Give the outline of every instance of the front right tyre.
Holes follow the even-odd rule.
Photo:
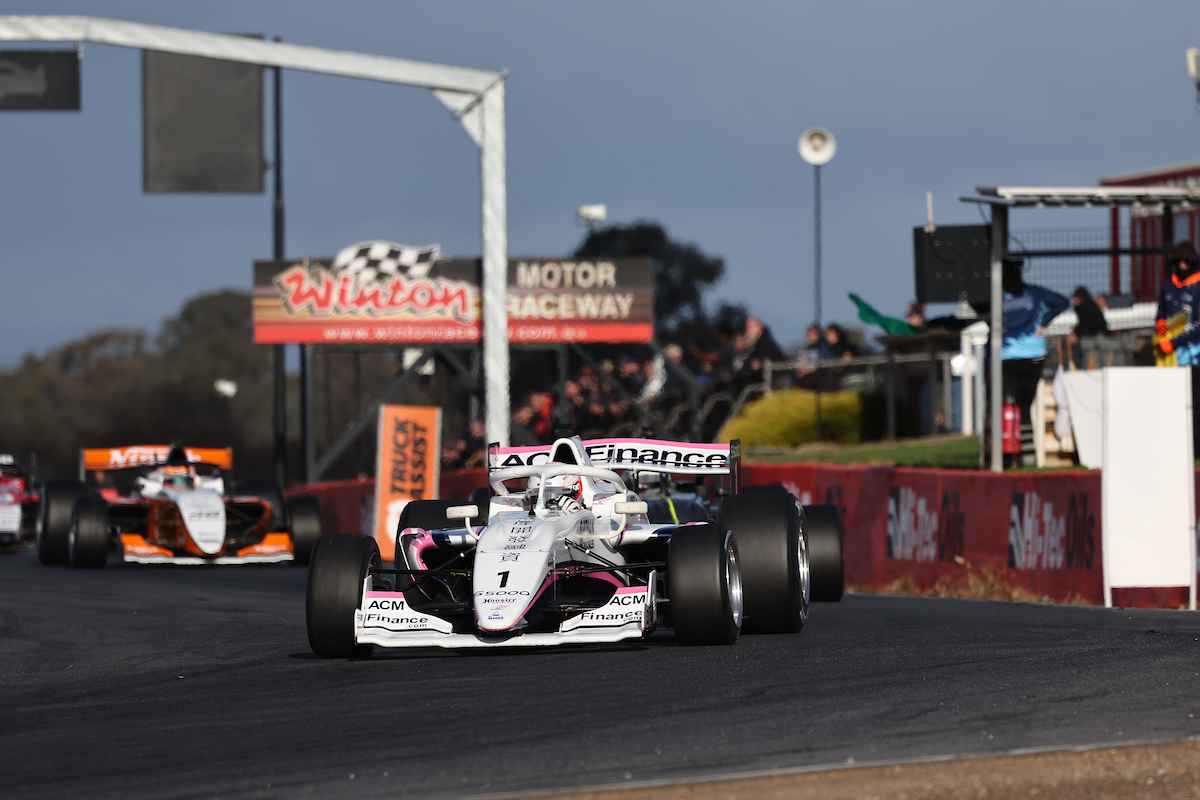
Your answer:
[[[360,606],[364,582],[371,570],[380,566],[380,553],[374,538],[359,534],[329,534],[320,536],[312,551],[309,566],[306,602],[306,625],[311,650],[318,656],[334,658],[358,658],[370,655],[374,645],[357,643],[355,636],[355,613]]]

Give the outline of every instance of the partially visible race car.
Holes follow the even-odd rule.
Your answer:
[[[24,471],[11,454],[0,454],[0,546],[10,547],[19,544],[23,538],[31,538],[34,531],[39,500],[39,494],[31,491]]]
[[[811,600],[817,602],[839,602],[844,594],[844,560],[843,553],[844,533],[840,517],[834,505],[821,504],[803,506],[808,542]],[[700,481],[677,484],[669,473],[641,473],[638,482],[639,495],[648,502],[648,520],[653,523],[679,523],[697,521],[717,521],[720,512],[722,496],[727,495],[727,487],[712,487]],[[740,487],[742,493],[767,492],[791,493],[781,484],[747,485]]]
[[[38,557],[45,564],[69,564],[74,567],[103,567],[113,553],[126,562],[184,564],[234,564],[288,562],[305,565],[323,528],[319,502],[314,497],[284,497],[281,487],[273,481],[249,481],[227,487],[227,474],[232,468],[232,450],[153,445],[82,450],[79,481],[47,481],[43,487],[37,534]]]
[[[810,601],[809,526],[804,511],[792,495],[778,492],[739,493],[740,446],[625,439],[583,441],[572,436],[541,447],[497,448],[489,452],[489,483],[493,492],[485,515],[478,503],[459,505],[443,500],[414,501],[404,508],[397,530],[395,567],[384,566],[375,539],[361,535],[324,535],[315,546],[309,573],[306,608],[309,642],[315,654],[328,657],[366,657],[374,646],[463,648],[609,642],[646,637],[660,626],[673,629],[676,640],[684,644],[733,644],[741,632],[795,633],[806,623]],[[647,504],[628,488],[621,470],[637,485],[637,474],[647,472],[728,477],[732,494],[723,501],[717,521],[649,522]]]

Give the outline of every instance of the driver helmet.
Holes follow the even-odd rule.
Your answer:
[[[164,469],[163,483],[164,487],[191,488],[193,485],[193,477],[188,466],[167,465]]]
[[[577,511],[583,508],[582,498],[583,482],[580,476],[563,475],[548,479],[546,484],[544,496],[547,507],[557,508],[562,511]]]

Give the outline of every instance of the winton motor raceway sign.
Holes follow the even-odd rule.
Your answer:
[[[479,259],[440,259],[438,246],[416,248],[378,240],[347,247],[333,259],[305,259],[294,262],[256,261],[253,315],[256,342],[274,344],[299,343],[478,343],[482,335]],[[649,259],[565,260],[550,258],[515,258],[509,260],[507,306],[510,342],[649,342],[653,334],[653,266]]]

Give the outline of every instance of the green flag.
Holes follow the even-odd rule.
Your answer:
[[[855,294],[850,292],[849,297],[857,305],[860,320],[866,323],[878,325],[884,329],[887,334],[892,336],[901,335],[912,335],[917,331],[906,322],[900,319],[886,316],[882,314]]]

